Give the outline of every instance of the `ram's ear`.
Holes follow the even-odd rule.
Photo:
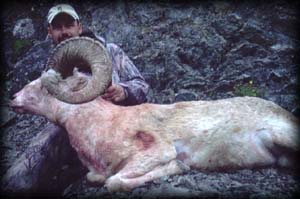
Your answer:
[[[60,100],[70,103],[83,103],[92,100],[102,94],[111,82],[112,74],[112,66],[110,58],[105,47],[99,42],[87,37],[74,37],[64,41],[55,48],[48,61],[46,68],[50,68],[60,73],[62,76],[57,76],[51,72],[43,79],[43,84],[51,94],[55,96]],[[89,72],[93,75],[88,80],[81,75],[78,75],[80,71],[72,71],[76,67],[81,71]],[[77,76],[80,80],[75,80]]]
[[[62,80],[61,74],[52,69],[47,70],[49,71],[43,71],[42,75],[41,76],[41,80],[43,85],[47,87],[48,84],[53,84],[58,85]]]

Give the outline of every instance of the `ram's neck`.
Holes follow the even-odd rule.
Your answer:
[[[48,104],[45,106],[47,110],[44,110],[44,115],[47,119],[56,124],[63,125],[67,118],[69,113],[73,111],[71,111],[76,105],[66,103],[58,100],[54,98],[45,103]]]
[[[57,123],[61,125],[61,126],[65,126],[65,123],[69,117],[69,115],[73,113],[73,112],[78,106],[79,105],[66,103],[59,101],[59,106],[57,107],[56,118],[55,118]]]

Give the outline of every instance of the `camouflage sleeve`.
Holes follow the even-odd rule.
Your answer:
[[[115,44],[109,43],[107,46],[108,51],[112,59],[113,69],[113,82],[122,86],[125,90],[126,95],[126,99],[120,104],[125,105],[133,105],[140,104],[147,101],[146,97],[150,86],[146,83],[144,78],[136,67],[130,59],[125,53],[122,49]]]

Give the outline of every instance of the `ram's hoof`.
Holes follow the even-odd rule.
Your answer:
[[[88,172],[86,176],[89,184],[93,186],[96,186],[103,185],[106,179],[105,176],[104,176],[100,174],[96,174],[92,172]]]
[[[118,175],[114,175],[107,179],[106,184],[105,182],[105,187],[107,188],[110,193],[121,191],[123,191],[127,192],[132,190],[132,188],[129,184],[125,182],[125,180],[120,178]]]

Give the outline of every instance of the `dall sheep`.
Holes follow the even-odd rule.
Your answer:
[[[277,149],[282,147],[294,151],[298,151],[298,122],[296,117],[271,101],[253,97],[238,97],[218,100],[181,102],[165,105],[145,103],[140,105],[124,107],[116,105],[103,99],[99,96],[110,82],[111,64],[103,46],[99,43],[87,38],[72,38],[62,43],[49,60],[48,65],[52,65],[50,69],[39,78],[25,86],[22,90],[15,94],[15,98],[11,101],[11,105],[17,112],[28,112],[44,116],[53,122],[62,126],[67,130],[71,145],[76,150],[81,161],[88,168],[87,179],[91,182],[105,184],[109,191],[130,190],[145,183],[166,175],[179,174],[191,168],[210,171],[222,169],[233,169],[252,168],[285,163],[286,154],[277,152]],[[81,63],[91,66],[93,75],[91,81],[87,75],[75,70],[72,77],[72,70],[68,68],[60,68],[55,65],[68,66],[76,63],[79,68]],[[85,96],[78,88],[85,89],[89,98],[81,101],[75,95]],[[87,46],[81,50],[77,46],[82,43]],[[62,80],[57,71],[65,75]],[[92,48],[93,53],[89,55],[88,48]],[[52,86],[64,82],[57,88]],[[99,73],[102,78],[94,76]],[[77,48],[70,48],[73,44]],[[96,86],[91,84],[96,82]]]

